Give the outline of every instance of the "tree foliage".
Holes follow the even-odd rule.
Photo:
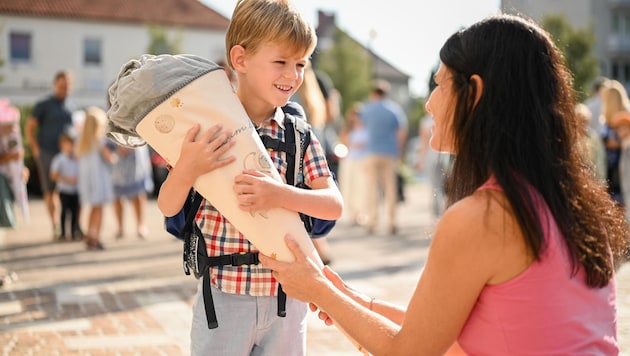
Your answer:
[[[180,47],[181,39],[181,31],[179,31],[175,34],[175,38],[169,40],[168,32],[164,27],[157,25],[149,25],[148,29],[149,31],[150,41],[149,45],[147,49],[147,53],[156,55],[165,54],[174,54],[181,53]]]
[[[544,29],[549,32],[556,44],[563,54],[565,58],[567,66],[572,73],[574,78],[573,87],[576,92],[576,100],[581,101],[588,97],[590,84],[598,74],[598,62],[593,52],[593,48],[595,41],[595,34],[592,26],[585,29],[577,29],[571,26],[563,15],[548,15],[542,18],[541,24]]]
[[[320,49],[316,54],[314,62],[314,68],[327,74],[332,80],[335,87],[339,92],[342,98],[341,107],[341,112],[344,113],[353,103],[365,100],[369,94],[372,78],[372,62],[369,53],[357,42],[345,33],[339,29],[335,27],[334,41],[326,48]]]

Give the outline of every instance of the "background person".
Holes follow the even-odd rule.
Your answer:
[[[606,176],[607,172],[606,159],[606,155],[604,145],[599,134],[591,125],[593,118],[592,114],[587,105],[581,103],[577,103],[575,108],[576,120],[578,125],[580,137],[579,141],[580,145],[578,146],[582,155],[591,168],[596,177],[604,184],[606,184]]]
[[[24,221],[29,222],[30,216],[26,183],[28,179],[29,171],[24,165],[23,159],[24,155],[20,125],[20,114],[18,109],[11,105],[7,99],[0,99],[0,201],[0,227],[13,227],[17,224],[14,206],[18,206]]]
[[[112,167],[112,181],[114,192],[114,198],[113,205],[117,223],[117,227],[116,238],[120,239],[124,237],[125,216],[124,211],[124,204],[125,200],[131,204],[135,220],[136,234],[139,238],[143,239],[148,236],[149,231],[145,221],[145,217],[147,201],[147,193],[153,191],[154,186],[151,163],[148,146],[145,145],[137,148],[130,148],[116,145],[113,149],[116,154],[116,160]]]
[[[103,250],[104,246],[101,242],[101,236],[104,205],[112,201],[114,197],[111,173],[111,167],[117,158],[107,145],[105,136],[106,114],[103,109],[96,107],[91,107],[86,110],[85,119],[76,150],[79,163],[79,193],[81,204],[89,207],[88,224],[85,237],[85,242],[87,250]]]
[[[75,151],[75,134],[68,130],[61,134],[59,140],[60,152],[53,159],[50,170],[51,180],[55,182],[55,188],[60,198],[61,207],[60,212],[60,240],[79,240],[83,238],[80,226],[79,214],[80,212],[80,202],[78,188],[79,167]]]
[[[368,216],[366,207],[367,173],[365,162],[365,158],[367,153],[368,135],[360,118],[360,112],[363,104],[358,102],[353,105],[347,110],[345,124],[340,134],[340,143],[346,146],[348,151],[347,155],[340,160],[339,169],[339,176],[340,188],[344,201],[344,209],[345,215],[349,217],[354,225],[366,225]]]
[[[310,60],[304,70],[304,78],[301,86],[293,97],[304,109],[306,116],[305,118],[311,126],[313,132],[320,141],[321,146],[324,150],[329,170],[336,176],[337,172],[336,159],[333,161],[330,160],[333,151],[332,144],[328,139],[333,139],[336,143],[336,134],[331,137],[327,134],[327,126],[332,115],[331,111],[333,107],[326,97],[329,94],[321,87]],[[313,243],[324,264],[329,264],[332,262],[330,248],[328,241],[328,236],[321,236],[316,238],[312,238]]]
[[[368,139],[366,159],[367,181],[368,231],[374,233],[379,221],[379,207],[383,201],[386,222],[388,225],[388,232],[393,235],[397,233],[396,210],[399,197],[398,184],[398,174],[399,164],[403,154],[403,148],[405,144],[408,124],[406,115],[399,105],[386,97],[391,87],[387,81],[377,80],[372,89],[369,101],[362,107],[361,118],[368,134]],[[380,191],[382,187],[383,194],[381,199]]]
[[[67,104],[67,98],[72,86],[72,78],[69,71],[60,71],[55,74],[53,84],[53,94],[35,104],[25,126],[25,139],[37,164],[37,171],[43,196],[52,228],[53,239],[58,239],[60,232],[58,218],[59,197],[55,189],[55,184],[50,178],[50,166],[53,158],[59,151],[59,137],[65,130],[73,125],[72,116],[72,111]]]
[[[621,205],[625,204],[621,191],[621,186],[619,174],[619,161],[621,153],[621,143],[612,123],[615,115],[624,112],[630,112],[630,102],[627,93],[623,84],[616,80],[608,80],[603,84],[602,93],[602,111],[603,121],[600,132],[604,144],[607,161],[606,160],[607,173],[606,177],[609,194]]]

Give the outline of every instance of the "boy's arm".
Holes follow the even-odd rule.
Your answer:
[[[252,170],[247,170],[235,177],[235,183],[234,190],[239,201],[239,206],[242,210],[254,213],[280,207],[290,210],[299,212],[322,219],[335,220],[341,216],[343,205],[341,195],[332,177],[328,176],[323,176],[310,181],[311,189],[300,188],[277,181],[261,172]]]
[[[313,134],[304,158],[304,164],[305,182],[311,189],[300,188],[277,181],[257,171],[245,171],[235,178],[235,191],[239,200],[239,205],[242,210],[253,212],[264,211],[274,208],[281,207],[286,209],[303,213],[318,218],[328,220],[336,220],[341,216],[343,208],[343,201],[338,188],[329,170],[323,149],[316,137]]]
[[[233,156],[223,157],[229,148],[234,145],[234,141],[227,141],[231,134],[227,131],[222,131],[222,125],[215,125],[195,139],[200,130],[200,125],[196,124],[187,133],[183,141],[179,159],[168,175],[160,189],[157,200],[158,207],[164,216],[173,216],[179,212],[188,196],[189,190],[199,176],[231,163],[237,158]]]
[[[336,220],[341,217],[343,210],[343,200],[340,192],[332,176],[323,176],[315,179],[310,182],[311,189],[304,189],[286,185],[292,193],[285,199],[285,208],[303,213],[307,215],[321,219],[330,220]]]

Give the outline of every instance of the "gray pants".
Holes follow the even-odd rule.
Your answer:
[[[219,326],[215,329],[208,329],[203,299],[202,284],[198,284],[197,296],[193,308],[193,319],[191,333],[191,355],[196,356],[265,356],[276,356],[280,355],[295,356],[306,355],[307,304],[290,298],[286,302],[286,317],[282,318],[277,316],[277,297],[257,297],[224,293],[212,286],[212,294]]]
[[[40,155],[37,161],[37,165],[39,178],[40,182],[40,187],[43,193],[52,193],[55,189],[55,183],[50,177],[50,170],[52,161],[56,153],[47,151],[41,150]]]

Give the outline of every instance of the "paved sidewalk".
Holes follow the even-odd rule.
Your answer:
[[[15,274],[17,278],[0,287],[0,350],[7,355],[188,355],[191,301],[196,289],[196,279],[183,274],[181,267],[181,243],[163,231],[162,218],[153,200],[149,202],[148,212],[151,235],[144,241],[135,236],[131,211],[128,205],[127,236],[121,240],[114,239],[115,225],[112,209],[107,209],[104,226],[105,251],[86,251],[81,242],[52,243],[48,222],[41,200],[32,200],[31,205],[32,218],[30,223],[21,222],[15,230],[0,230],[0,268]],[[329,238],[333,251],[333,267],[350,283],[373,296],[406,305],[420,274],[430,241],[433,221],[428,211],[428,189],[424,183],[416,183],[408,188],[406,202],[400,205],[400,232],[398,236],[388,236],[383,229],[370,236],[342,219]],[[335,327],[326,327],[311,312],[309,316],[308,355],[361,355]],[[618,279],[619,338],[623,355],[630,355],[630,263],[619,270]]]

